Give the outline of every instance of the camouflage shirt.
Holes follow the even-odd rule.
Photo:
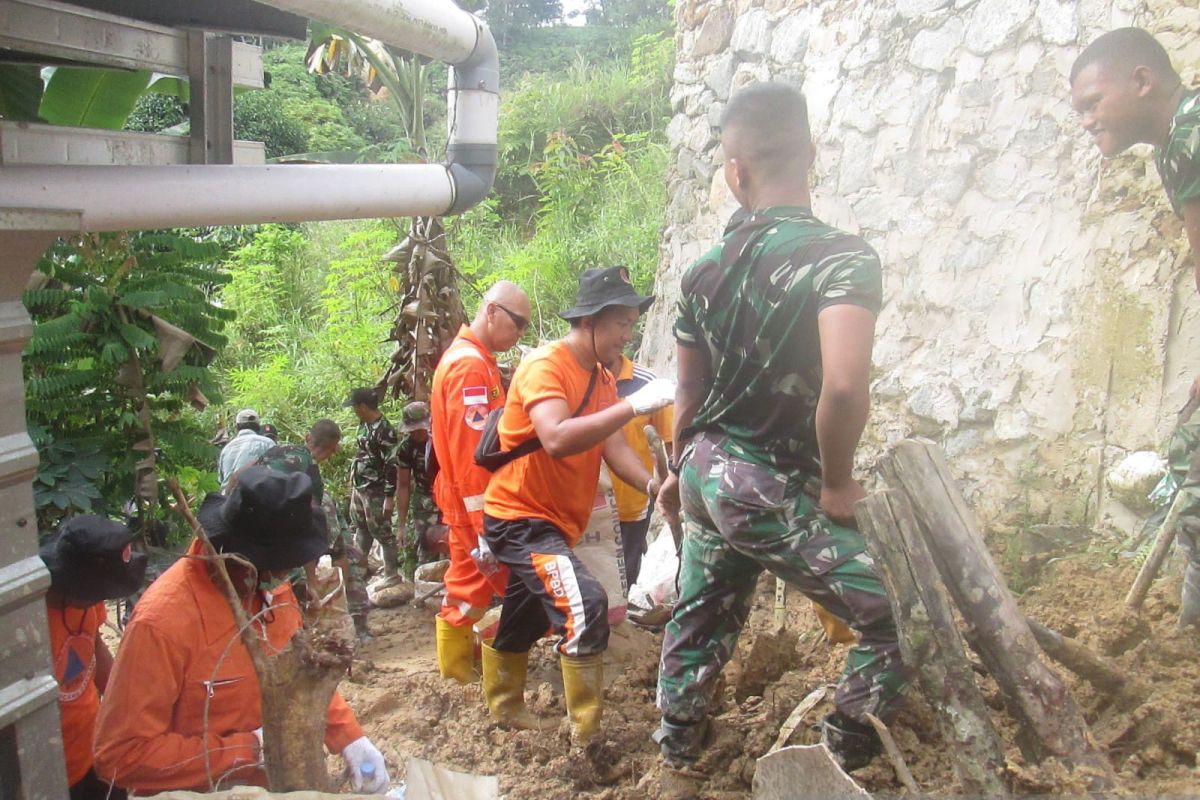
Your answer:
[[[854,304],[878,313],[882,303],[882,276],[879,258],[865,241],[824,224],[806,208],[779,206],[756,212],[689,268],[682,281],[675,335],[681,345],[707,348],[714,382],[684,438],[691,432],[716,432],[727,437],[725,446],[738,457],[780,468],[820,471],[814,418],[822,380],[817,318],[819,311],[834,304]]]
[[[1156,149],[1156,165],[1172,207],[1176,214],[1181,217],[1184,203],[1200,200],[1200,92],[1192,91],[1185,94],[1173,118],[1166,147]]]
[[[397,478],[397,465],[396,454],[398,443],[396,431],[385,417],[381,416],[373,422],[360,424],[357,434],[357,443],[358,449],[352,465],[353,487],[360,490],[379,490],[390,496],[395,494]]]
[[[307,447],[295,444],[280,444],[272,447],[260,456],[254,463],[286,473],[305,472],[312,480],[314,505],[321,505],[324,494],[324,486],[318,466]]]
[[[428,475],[426,464],[427,442],[417,442],[411,435],[405,437],[401,442],[397,450],[397,462],[399,467],[411,471],[415,490],[426,497],[432,497],[432,481]]]

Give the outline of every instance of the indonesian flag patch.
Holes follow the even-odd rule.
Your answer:
[[[467,387],[463,389],[463,406],[484,405],[488,405],[489,399],[487,387],[483,386],[476,386],[472,387]]]

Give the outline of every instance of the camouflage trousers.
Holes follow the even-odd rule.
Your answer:
[[[374,541],[379,541],[384,554],[385,564],[390,568],[399,568],[396,535],[392,524],[391,515],[384,515],[383,508],[387,493],[381,490],[356,489],[352,492],[350,506],[350,516],[353,530],[356,534],[360,550],[359,559],[365,574],[367,570],[367,559]]]
[[[325,511],[330,533],[330,555],[335,565],[343,569],[348,610],[357,623],[365,625],[366,616],[370,606],[366,588],[366,575],[363,557],[351,529],[346,523],[330,494],[326,491],[322,505]]]
[[[406,528],[406,539],[401,545],[403,552],[403,572],[407,579],[412,580],[416,567],[430,560],[425,548],[426,533],[430,526],[438,524],[440,513],[432,498],[421,492],[415,492],[411,495],[410,506],[410,523]]]
[[[1185,497],[1178,524],[1178,534],[1181,545],[1187,554],[1187,563],[1184,569],[1179,623],[1181,627],[1200,623],[1200,445],[1195,445],[1189,455],[1189,468],[1179,493]]]
[[[749,617],[758,576],[767,569],[849,624],[858,636],[858,644],[851,649],[833,701],[837,710],[858,721],[868,712],[886,720],[907,680],[886,592],[860,532],[830,522],[802,490],[804,479],[799,473],[785,472],[732,457],[721,448],[721,438],[700,434],[685,461],[680,478],[685,530],[681,559],[680,598],[666,628],[661,657],[657,704],[665,719],[678,723],[696,723],[706,718],[719,673],[733,655],[741,630]]]

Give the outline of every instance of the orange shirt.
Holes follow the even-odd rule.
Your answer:
[[[96,636],[106,617],[105,603],[101,602],[86,608],[66,606],[58,607],[47,606],[49,628],[55,676],[59,686],[59,705],[68,783],[74,785],[83,779],[93,764],[92,747],[94,730],[100,698],[95,681],[96,659]]]
[[[259,686],[248,651],[242,643],[226,599],[210,578],[205,561],[185,557],[176,562],[147,589],[125,631],[98,717],[95,744],[95,766],[98,777],[142,794],[175,789],[208,791],[210,774],[223,788],[240,784],[265,785],[266,774],[258,765],[258,743],[253,731],[262,725]],[[272,610],[258,620],[264,626],[268,649],[282,650],[303,622],[290,586],[284,583],[272,594]],[[334,693],[328,709],[325,745],[334,753],[364,734],[340,694]],[[252,616],[262,610],[260,594],[248,610]],[[200,553],[199,542],[193,542],[188,554]],[[210,764],[206,772],[205,750]],[[208,720],[205,732],[206,699]]]
[[[485,493],[485,512],[494,518],[508,520],[535,518],[547,520],[563,531],[568,544],[573,547],[579,540],[590,516],[595,497],[603,451],[603,442],[585,451],[563,458],[554,458],[541,449],[511,462],[494,473]],[[501,448],[508,450],[536,435],[528,412],[536,404],[552,398],[564,399],[571,413],[577,409],[586,392],[591,373],[579,364],[564,341],[558,341],[537,349],[520,364],[514,376],[499,428]],[[579,416],[596,413],[617,401],[614,378],[606,369],[597,364],[600,372],[588,403]]]
[[[465,324],[439,361],[432,380],[430,403],[433,446],[438,458],[439,471],[434,484],[434,498],[447,524],[457,527],[470,527],[476,535],[481,534],[484,493],[492,473],[474,463],[474,453],[489,412],[504,405],[505,394],[496,358]]]
[[[644,430],[646,425],[652,425],[668,446],[673,439],[673,406],[667,406],[649,414],[639,416],[627,423],[622,429],[626,439],[644,466],[654,473],[654,459]],[[618,514],[620,522],[635,522],[644,519],[649,513],[649,499],[641,487],[634,487],[612,474],[613,490],[618,509]],[[657,377],[644,367],[634,364],[627,356],[622,356],[622,367],[616,378],[618,396],[624,398]]]

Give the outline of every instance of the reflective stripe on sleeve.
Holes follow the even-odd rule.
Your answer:
[[[484,494],[479,494],[462,498],[465,509],[469,512],[479,512],[484,510]]]

